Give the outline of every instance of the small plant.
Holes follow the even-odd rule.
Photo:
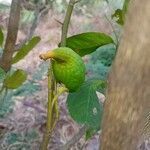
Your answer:
[[[5,39],[5,37],[1,27],[0,30],[0,103],[2,107],[0,109],[2,113],[0,114],[3,116],[5,111],[6,113],[9,109],[8,104],[11,104],[10,100],[10,96],[8,96],[12,94],[8,94],[8,90],[12,90],[17,89],[27,80],[27,74],[24,70],[13,67],[13,64],[15,64],[19,62],[21,60],[38,44],[40,40],[40,37],[36,36],[33,37],[34,31],[30,29],[29,34],[26,38],[22,43],[16,44],[16,42],[20,18],[21,6],[20,1],[12,1],[10,12],[9,22],[8,24],[7,35]],[[33,26],[35,22],[34,21],[32,26]],[[6,108],[5,106],[7,106],[7,110]],[[6,101],[6,105],[5,103]]]

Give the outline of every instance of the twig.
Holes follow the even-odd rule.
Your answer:
[[[40,1],[37,4],[34,4],[30,2],[27,2],[26,0],[23,0],[22,3],[21,3],[22,5],[21,5],[23,8],[25,8],[26,10],[28,10],[28,11],[36,11],[38,6],[40,11],[46,8],[46,7],[48,7],[48,4],[45,2],[45,4],[43,4]],[[39,5],[39,6],[38,5]]]
[[[8,92],[8,88],[3,85],[5,84],[3,84],[0,90],[0,106],[2,106],[3,105],[6,98]]]
[[[106,19],[110,25],[112,29],[116,39],[116,43],[114,44],[116,44],[116,48],[118,48],[119,40],[119,39],[114,27],[107,16],[108,15],[104,15]]]
[[[45,0],[45,4],[48,5],[49,1],[47,0]]]
[[[57,122],[59,118],[59,112],[58,108],[59,110],[58,105],[58,97],[65,92],[68,92],[68,89],[64,87],[60,87],[62,88],[58,89],[58,91],[56,95],[54,97],[52,104],[53,109],[53,113],[56,115],[54,116],[55,115],[52,116],[56,118],[53,118],[54,122],[53,121],[52,131],[54,129]]]
[[[62,22],[55,18],[54,18],[56,22],[57,22],[61,25],[63,25],[63,23]]]
[[[61,47],[66,46],[66,41],[68,30],[69,25],[72,13],[74,6],[78,1],[79,0],[70,0],[68,6],[66,14],[62,27],[61,43]],[[82,126],[84,127],[80,128],[79,132],[69,141],[63,146],[59,148],[62,150],[67,150],[78,141],[79,141],[79,140],[84,134],[86,130],[86,126]]]
[[[27,36],[23,41],[23,42],[20,43],[16,45],[14,51],[18,51],[27,41],[31,40],[32,37],[36,29],[38,21],[39,15],[39,13],[38,8],[34,13],[34,19],[31,27],[29,32]]]
[[[10,70],[11,66],[11,63],[14,50],[17,37],[18,30],[20,17],[20,0],[12,0],[11,8],[10,13],[9,21],[8,26],[8,30],[7,34],[6,41],[3,54],[0,62],[0,65],[6,72]]]
[[[5,88],[2,84],[2,86],[0,90],[0,96],[1,94]]]
[[[76,2],[76,0],[70,0],[68,6],[66,14],[62,27],[61,42],[61,47],[67,46],[66,45],[66,41],[68,30],[69,25],[72,13],[74,6]]]
[[[68,150],[76,143],[80,140],[85,133],[87,129],[87,128],[88,127],[85,126],[81,127],[78,133],[70,140],[63,146],[59,149],[63,150]]]
[[[54,96],[52,104],[53,107],[54,105],[57,100],[59,96],[65,92],[68,92],[68,89],[64,87],[60,87],[62,88],[58,89],[58,93]]]
[[[40,16],[42,15],[44,10],[49,8],[45,7],[47,6],[42,6],[41,8],[40,4],[38,4],[35,10],[34,15],[34,19],[32,23],[31,27],[27,36],[25,39],[26,40],[22,40],[24,41],[20,43],[15,46],[15,50],[13,51],[18,51],[24,44],[30,40],[31,40],[32,36],[33,36],[36,29],[37,28]]]
[[[118,49],[119,43],[119,38],[114,27],[114,26],[110,20],[107,16],[106,14],[104,15],[106,19],[110,25],[112,29],[116,39],[116,44],[115,42],[116,48],[117,49]],[[114,9],[112,9],[108,0],[105,0],[107,4],[107,6],[109,10],[113,10],[114,12]]]

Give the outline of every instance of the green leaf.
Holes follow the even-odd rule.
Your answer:
[[[111,15],[112,19],[115,18],[116,18],[116,22],[121,25],[125,24],[124,23],[125,18],[124,15],[123,10],[119,9],[118,8],[112,16]]]
[[[6,75],[6,73],[0,66],[0,81],[1,83],[4,79]]]
[[[16,63],[25,57],[39,42],[40,41],[40,37],[36,36],[37,37],[33,37],[27,44],[23,45],[23,47],[19,49],[15,56],[13,57],[12,64]]]
[[[3,46],[4,36],[4,35],[1,28],[0,29],[0,46],[2,47]]]
[[[99,100],[96,94],[96,90],[101,90],[106,87],[103,86],[106,85],[105,81],[97,80],[91,80],[86,82],[80,87],[80,89],[74,93],[70,93],[68,96],[67,102],[67,106],[70,114],[73,119],[80,124],[84,124],[88,126],[90,128],[98,130],[100,128],[100,124],[101,122],[103,109],[102,104]]]
[[[115,18],[117,19],[116,22],[121,25],[124,25],[126,13],[127,13],[128,8],[130,0],[124,0],[123,8],[121,9],[117,9],[113,15],[112,14],[112,19]]]
[[[66,47],[68,47],[72,49],[81,56],[83,56],[87,54],[89,54],[93,52],[99,47],[110,43],[114,43],[112,38],[109,36],[103,33],[93,32],[86,32],[88,33],[84,33],[72,36],[68,38],[67,39],[66,43]]]
[[[6,79],[4,81],[4,86],[9,89],[15,89],[22,85],[25,81],[27,78],[27,73],[24,71],[20,69],[19,69],[12,74],[6,77]]]
[[[86,130],[85,136],[85,140],[91,139],[94,134],[97,133],[97,130],[94,130],[90,128]]]

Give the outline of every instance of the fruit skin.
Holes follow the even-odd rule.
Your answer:
[[[85,79],[85,66],[83,61],[81,57],[75,52],[71,49],[66,47],[62,47],[55,49],[51,51],[47,52],[47,56],[46,54],[41,56],[41,58],[45,59],[52,58],[52,66],[53,72],[57,82],[62,83],[69,89],[69,92],[73,92],[75,91],[81,86]]]

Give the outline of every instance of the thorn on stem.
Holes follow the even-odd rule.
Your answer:
[[[55,21],[62,25],[63,25],[63,23],[57,19],[55,17]]]

